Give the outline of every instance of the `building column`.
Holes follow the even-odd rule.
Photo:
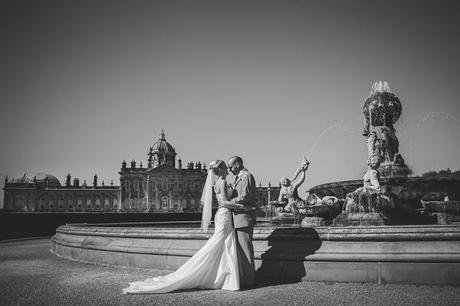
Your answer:
[[[145,192],[146,192],[147,210],[149,211],[151,210],[150,208],[149,197],[149,193],[150,187],[149,189],[150,185],[149,187],[150,183],[150,179],[148,174],[147,177],[147,184]]]
[[[120,189],[119,196],[118,207],[118,211],[121,211],[122,209],[122,195],[123,185],[123,181],[124,180],[120,179]]]
[[[158,199],[158,185],[159,184],[155,183],[155,193],[156,201],[155,205],[158,205],[159,202],[158,201],[159,197]],[[160,204],[160,210],[161,208],[161,202]],[[157,207],[154,208],[157,209]]]

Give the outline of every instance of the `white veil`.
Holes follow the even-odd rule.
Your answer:
[[[209,226],[211,222],[212,214],[212,196],[213,180],[213,176],[212,169],[209,169],[208,172],[205,184],[202,192],[201,201],[201,205],[203,206],[202,215],[201,229],[204,231],[208,231]]]

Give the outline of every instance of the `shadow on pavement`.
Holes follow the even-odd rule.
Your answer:
[[[319,238],[317,231],[312,228],[278,228],[273,231],[268,238],[268,243],[270,247],[265,253],[261,255],[262,264],[256,272],[256,282],[254,288],[263,287],[273,285],[293,283],[300,282],[307,273],[305,269],[304,262],[305,257],[315,253],[321,246],[322,242]]]

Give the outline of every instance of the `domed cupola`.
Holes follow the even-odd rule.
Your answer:
[[[148,168],[155,168],[164,164],[171,165],[169,166],[175,167],[175,161],[176,153],[174,147],[166,141],[164,130],[163,129],[160,135],[160,139],[156,142],[149,148],[148,157]]]
[[[48,187],[55,188],[61,187],[61,185],[59,181],[55,176],[48,173],[41,172],[34,175],[34,180],[36,184],[40,185],[44,185]]]

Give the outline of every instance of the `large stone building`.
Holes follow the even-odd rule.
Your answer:
[[[257,187],[256,196],[256,205],[259,207],[267,206],[270,201],[274,201],[278,200],[279,195],[281,187],[279,186],[273,186],[269,183],[268,187],[263,187],[259,182],[259,186]]]
[[[105,186],[104,182],[98,186],[97,175],[94,175],[93,184],[88,186],[85,181],[81,186],[77,177],[71,185],[71,175],[67,175],[65,186],[62,186],[58,179],[53,175],[45,173],[39,173],[29,178],[25,173],[22,177],[9,181],[6,177],[4,188],[4,209],[17,211],[34,212],[85,212],[104,212],[117,211],[119,207],[119,186]]]
[[[167,212],[176,212],[199,211],[201,194],[207,174],[204,164],[189,162],[186,168],[182,168],[182,161],[179,159],[176,167],[176,153],[174,147],[166,141],[164,132],[162,131],[159,140],[150,147],[148,153],[147,167],[143,167],[141,162],[137,168],[135,161],[131,161],[130,167],[127,167],[126,161],[123,161],[120,172],[121,206],[121,211]]]
[[[98,186],[97,175],[94,176],[92,185],[87,185],[85,180],[81,186],[78,178],[74,178],[73,185],[69,174],[63,187],[56,177],[50,174],[40,173],[30,177],[25,174],[20,178],[11,180],[5,179],[4,192],[4,208],[8,210],[36,212],[66,212],[189,212],[197,212],[201,211],[200,203],[201,195],[207,175],[205,164],[200,162],[190,162],[183,169],[181,159],[176,160],[176,153],[174,147],[166,141],[165,135],[162,131],[159,139],[148,150],[147,166],[139,165],[133,159],[129,166],[123,160],[120,172],[120,186],[105,186],[103,182]],[[269,200],[276,200],[279,193],[280,187],[263,187],[259,184],[257,188],[256,201],[258,206],[266,206]]]

